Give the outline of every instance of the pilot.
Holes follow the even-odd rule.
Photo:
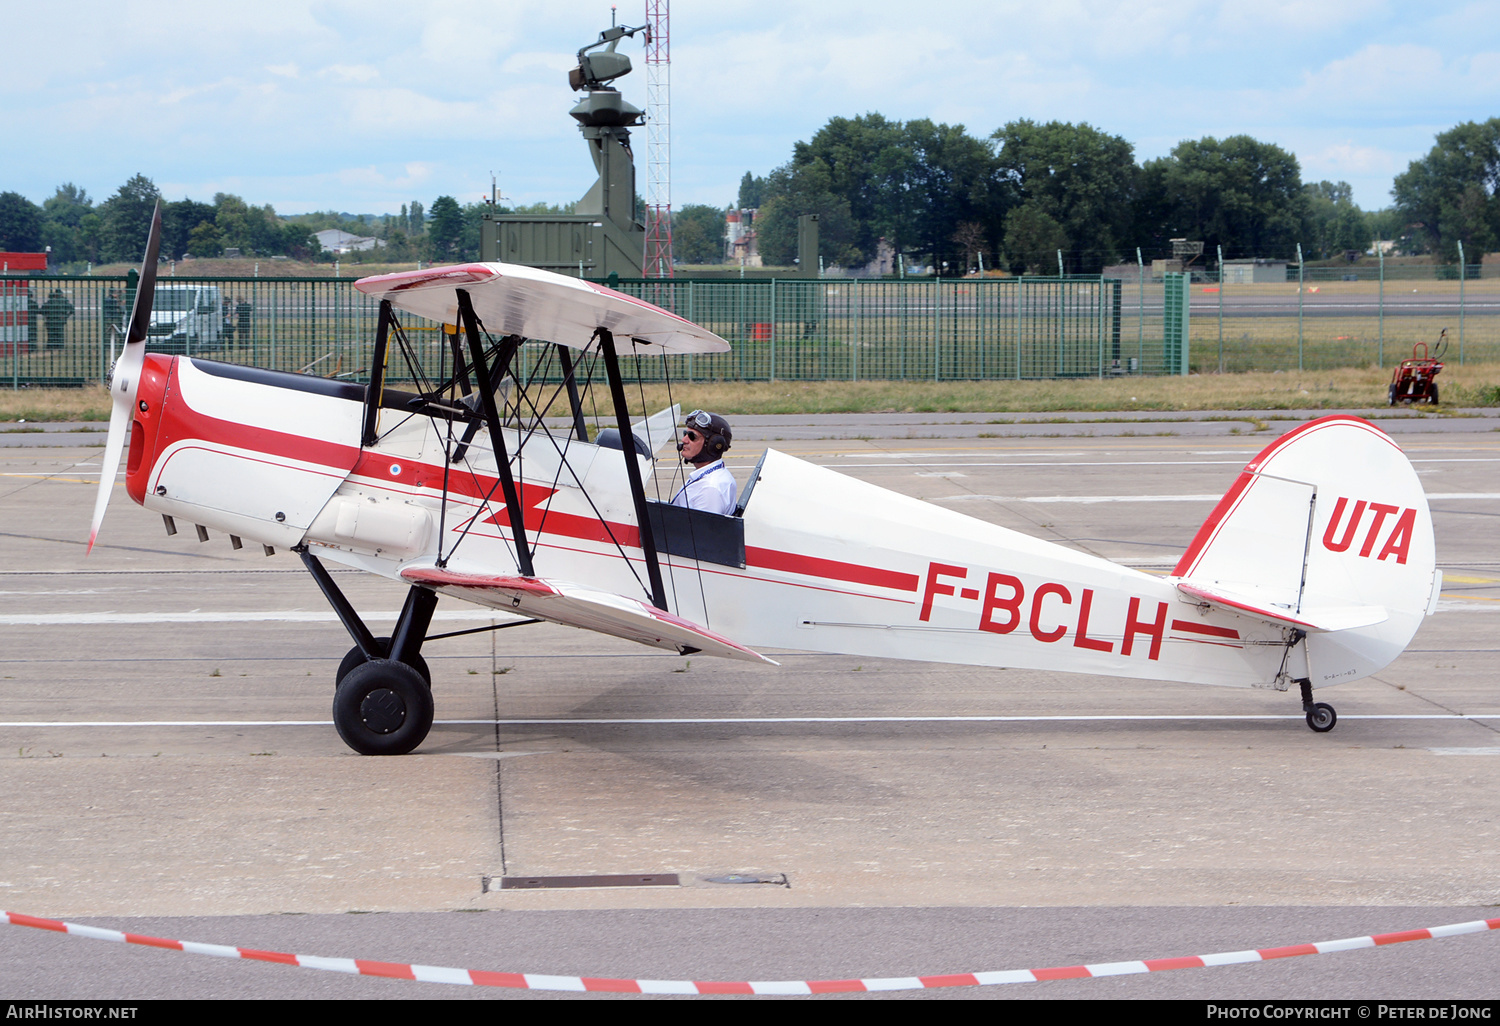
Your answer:
[[[695,467],[680,491],[672,499],[671,504],[726,515],[733,513],[737,497],[737,486],[721,457],[731,446],[732,430],[725,419],[717,415],[696,409],[685,417],[681,440],[677,447],[684,462]]]

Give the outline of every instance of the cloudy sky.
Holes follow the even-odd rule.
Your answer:
[[[673,204],[732,202],[744,171],[765,175],[832,116],[878,112],[897,120],[931,117],[985,136],[1014,118],[1086,122],[1131,141],[1140,160],[1165,155],[1181,139],[1246,133],[1295,152],[1306,180],[1347,180],[1365,209],[1388,206],[1391,180],[1453,124],[1500,115],[1500,0],[1434,5],[1358,0],[946,2],[916,4],[869,0],[680,0],[671,6]],[[491,170],[511,203],[564,203],[581,197],[595,176],[568,110],[576,99],[565,83],[577,50],[610,24],[610,3],[593,0],[264,1],[253,5],[151,0],[84,0],[55,4],[2,0],[5,59],[0,63],[0,185],[39,202],[70,180],[101,201],[136,171],[151,177],[171,200],[230,191],[288,214],[320,209],[383,213],[448,193],[468,203],[487,195]],[[643,46],[625,41],[637,70],[619,82],[628,101],[647,106]],[[619,5],[621,23],[643,22],[643,0]],[[644,129],[636,146],[644,193]]]

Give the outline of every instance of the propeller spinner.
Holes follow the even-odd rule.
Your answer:
[[[115,363],[110,380],[112,411],[88,546],[91,552],[107,508],[120,466],[126,433],[133,417],[151,317],[162,231],[162,217],[159,199],[154,210],[123,351]]]

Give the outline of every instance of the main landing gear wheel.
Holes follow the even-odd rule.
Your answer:
[[[356,646],[348,651],[341,661],[336,674],[336,684],[343,681],[350,671],[367,661],[360,648]],[[409,665],[419,673],[430,690],[431,684],[431,673],[425,660],[418,652]],[[385,655],[389,655],[392,639],[388,637],[375,638],[380,650]]]
[[[365,755],[404,755],[417,748],[427,736],[433,722],[434,708],[430,687],[413,667],[387,659],[358,664],[339,682],[333,704],[333,719],[341,738],[355,751]]]
[[[1315,732],[1325,733],[1333,729],[1337,721],[1337,716],[1333,707],[1329,704],[1320,702],[1312,705],[1308,710],[1306,716],[1307,725]]]

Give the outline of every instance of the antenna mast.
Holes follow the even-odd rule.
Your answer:
[[[648,80],[647,128],[648,132],[647,160],[648,166],[647,220],[643,272],[645,277],[670,278],[674,276],[672,254],[670,150],[670,61],[669,0],[646,0],[646,18],[649,32],[646,61]]]

